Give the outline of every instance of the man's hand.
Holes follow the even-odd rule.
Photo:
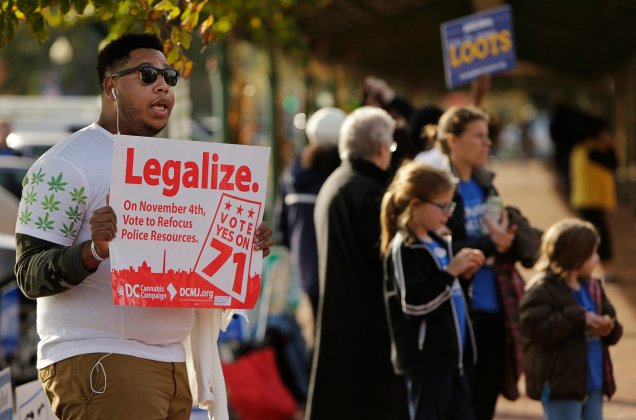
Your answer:
[[[254,250],[256,251],[263,250],[263,257],[267,257],[271,252],[271,246],[273,246],[273,242],[272,237],[273,232],[266,222],[262,222],[257,228],[255,233],[254,240]]]
[[[94,211],[89,221],[91,233],[91,238],[95,245],[95,249],[99,256],[103,258],[109,258],[109,242],[113,240],[116,236],[117,230],[117,220],[114,210],[109,206],[105,206]]]

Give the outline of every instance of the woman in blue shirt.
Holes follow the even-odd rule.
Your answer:
[[[490,420],[493,416],[497,399],[500,393],[511,400],[519,396],[516,386],[521,366],[521,347],[517,309],[522,289],[509,274],[501,274],[502,263],[506,260],[508,268],[517,260],[510,251],[516,232],[516,226],[510,224],[493,185],[494,174],[484,168],[492,145],[488,131],[488,116],[480,109],[470,106],[449,108],[441,117],[437,129],[437,136],[448,153],[452,173],[460,180],[453,199],[457,204],[457,208],[447,224],[453,235],[453,253],[467,247],[481,250],[487,259],[485,265],[476,272],[472,280],[472,295],[470,301],[470,313],[475,332],[478,358],[473,374],[473,405],[477,420]],[[496,216],[485,217],[487,212]]]

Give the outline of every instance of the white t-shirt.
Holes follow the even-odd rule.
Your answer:
[[[123,354],[165,362],[180,362],[185,360],[182,342],[191,331],[194,323],[194,309],[114,306],[111,288],[110,262],[102,262],[96,272],[88,276],[83,282],[60,294],[37,299],[37,329],[39,337],[37,369],[75,355],[98,352]],[[112,167],[113,135],[98,125],[93,123],[52,148],[39,159],[28,172],[25,180],[16,228],[16,232],[32,236],[61,245],[68,246],[90,240],[89,219],[95,210],[106,205]]]
[[[448,158],[438,147],[434,147],[426,151],[422,151],[415,156],[414,161],[420,163],[427,164],[441,170],[448,171],[449,169],[449,163]]]

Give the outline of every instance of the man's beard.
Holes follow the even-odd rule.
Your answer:
[[[151,137],[156,136],[165,126],[158,129],[146,123],[140,116],[141,112],[135,109],[135,107],[128,101],[120,99],[118,104],[119,110],[120,124],[125,121],[125,132],[121,134]]]

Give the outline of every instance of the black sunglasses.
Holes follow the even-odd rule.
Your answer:
[[[432,200],[424,200],[425,202],[433,205],[442,211],[442,213],[452,215],[456,207],[456,203],[452,202],[447,205],[445,205],[431,201]]]
[[[180,74],[177,70],[170,68],[161,69],[145,65],[124,69],[109,76],[115,78],[127,75],[138,71],[142,82],[147,85],[152,84],[156,81],[159,74],[163,76],[164,81],[170,86],[176,86]]]

